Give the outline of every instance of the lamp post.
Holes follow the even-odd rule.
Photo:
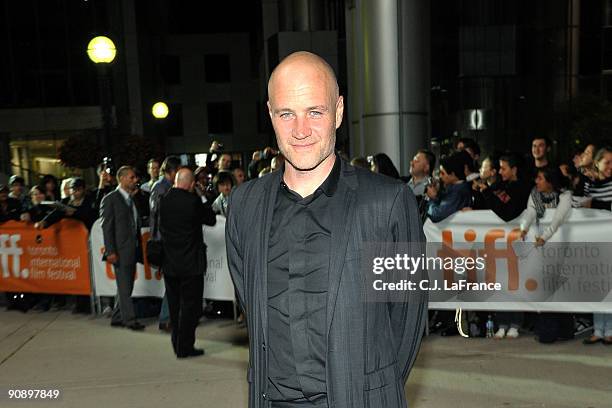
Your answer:
[[[108,65],[113,61],[116,55],[116,48],[113,42],[110,38],[103,36],[97,36],[90,41],[87,48],[88,57],[95,63],[98,68],[98,80],[100,96],[100,102],[103,124],[103,136],[102,145],[111,152],[112,134],[112,113],[110,77],[108,69]]]

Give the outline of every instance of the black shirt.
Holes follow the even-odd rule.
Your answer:
[[[269,372],[267,394],[271,401],[309,401],[317,403],[326,401],[325,369],[327,348],[326,343],[326,309],[330,255],[332,221],[328,210],[333,200],[341,199],[336,193],[340,170],[340,159],[336,157],[332,171],[325,181],[312,195],[304,198],[289,189],[285,183],[281,182],[275,205],[269,243],[268,268],[268,354]]]

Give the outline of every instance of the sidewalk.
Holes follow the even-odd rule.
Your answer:
[[[247,386],[245,373],[248,357],[246,332],[230,321],[206,321],[198,327],[198,346],[206,348],[206,356],[192,359],[178,360],[173,356],[168,335],[158,331],[156,321],[149,320],[144,333],[109,327],[108,319],[74,315],[69,312],[23,313],[1,310],[0,315],[0,387],[6,395],[6,388],[58,388],[62,390],[61,400],[50,402],[8,402],[5,394],[0,399],[0,407],[75,407],[152,408],[157,407],[172,408],[195,407],[233,408],[246,407]],[[481,407],[553,407],[558,408],[595,407],[610,407],[612,399],[612,348],[601,345],[586,347],[575,341],[546,346],[538,344],[530,337],[501,341],[432,336],[425,341],[407,387],[410,408]]]

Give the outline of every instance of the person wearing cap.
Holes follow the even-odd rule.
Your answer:
[[[69,185],[69,196],[62,200],[62,202],[70,207],[65,213],[67,217],[76,219],[82,222],[88,230],[90,230],[97,217],[97,215],[92,198],[86,194],[86,185],[83,179],[79,177],[73,177]]]
[[[0,223],[12,220],[18,221],[20,218],[21,206],[20,202],[16,199],[9,196],[9,189],[5,184],[0,184]]]
[[[23,210],[27,209],[31,206],[31,202],[28,195],[25,190],[25,181],[23,177],[16,175],[12,175],[9,180],[9,186],[10,190],[9,197],[18,200]]]

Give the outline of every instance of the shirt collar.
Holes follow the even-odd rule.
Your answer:
[[[128,201],[130,198],[130,194],[122,188],[120,187],[122,186],[118,186],[117,189],[126,201]]]
[[[341,160],[334,152],[335,159],[333,167],[329,175],[324,181],[315,191],[310,197],[316,197],[322,193],[323,193],[329,197],[332,197],[337,189],[338,184],[340,176],[341,164]],[[289,188],[281,176],[280,183],[281,189],[290,192],[294,194]],[[283,167],[280,171],[284,172],[284,164]]]

